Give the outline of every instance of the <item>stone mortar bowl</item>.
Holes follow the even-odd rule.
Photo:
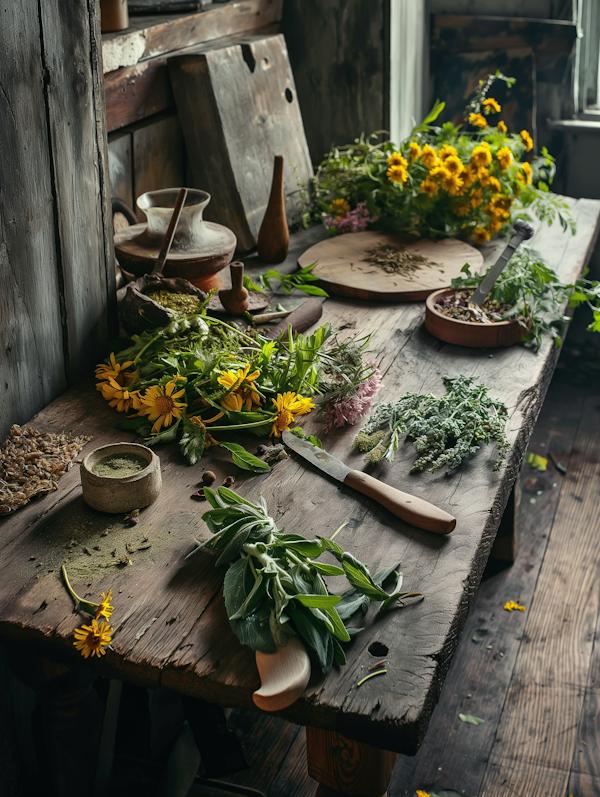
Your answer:
[[[106,513],[125,513],[145,507],[154,501],[159,495],[162,483],[159,457],[148,447],[134,443],[121,442],[99,447],[88,454],[81,465],[80,474],[84,500],[90,507]],[[134,454],[147,460],[147,466],[134,474],[120,477],[102,476],[93,472],[93,468],[101,459],[113,454]]]

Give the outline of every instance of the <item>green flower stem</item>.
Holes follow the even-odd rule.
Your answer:
[[[77,608],[80,604],[82,607],[89,606],[95,607],[97,610],[99,604],[83,599],[75,592],[70,583],[67,573],[65,565],[61,566],[61,572],[66,586],[68,591],[75,602]],[[95,612],[92,612],[93,615]]]
[[[245,424],[232,425],[224,426],[207,426],[207,430],[210,432],[215,431],[221,431],[238,429],[251,428],[256,427],[263,426],[273,421],[277,414],[276,413],[266,420]]]
[[[288,559],[296,564],[302,568],[305,572],[310,573],[311,571],[309,566],[305,563],[301,561],[299,557],[298,557],[290,550],[286,548],[285,554]]]

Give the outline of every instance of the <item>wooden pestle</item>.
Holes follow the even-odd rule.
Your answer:
[[[247,290],[243,285],[244,265],[241,261],[236,261],[230,264],[230,269],[232,288],[228,290],[223,290],[219,291],[219,298],[226,312],[237,315],[241,315],[247,311],[249,306],[249,294]]]

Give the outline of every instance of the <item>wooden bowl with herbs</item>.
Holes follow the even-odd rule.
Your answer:
[[[84,501],[94,509],[108,513],[124,513],[143,508],[153,502],[159,495],[162,483],[159,457],[150,449],[140,444],[120,442],[99,447],[88,454],[83,461],[80,472]]]
[[[502,315],[508,308],[488,299],[481,308],[470,306],[468,300],[472,292],[471,288],[464,289],[444,288],[429,295],[426,300],[425,326],[430,333],[439,339],[451,344],[476,348],[486,348],[507,347],[520,343],[528,331],[527,327],[514,320],[502,320]]]

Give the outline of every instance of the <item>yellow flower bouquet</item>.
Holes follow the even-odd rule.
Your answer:
[[[496,79],[512,84],[513,80],[498,72],[481,82],[465,113],[466,124],[459,127],[448,121],[439,128],[433,124],[445,107],[439,100],[425,119],[399,147],[390,141],[379,142],[379,134],[357,140],[353,145],[333,148],[318,168],[312,190],[312,211],[322,218],[332,234],[364,230],[371,226],[408,235],[433,239],[460,237],[482,244],[497,233],[504,233],[515,218],[530,219],[532,214],[549,223],[558,220],[565,230],[574,226],[565,201],[548,190],[554,173],[554,160],[544,147],[539,157],[529,161],[534,142],[527,130],[510,134],[501,118],[501,105],[487,94]]]

